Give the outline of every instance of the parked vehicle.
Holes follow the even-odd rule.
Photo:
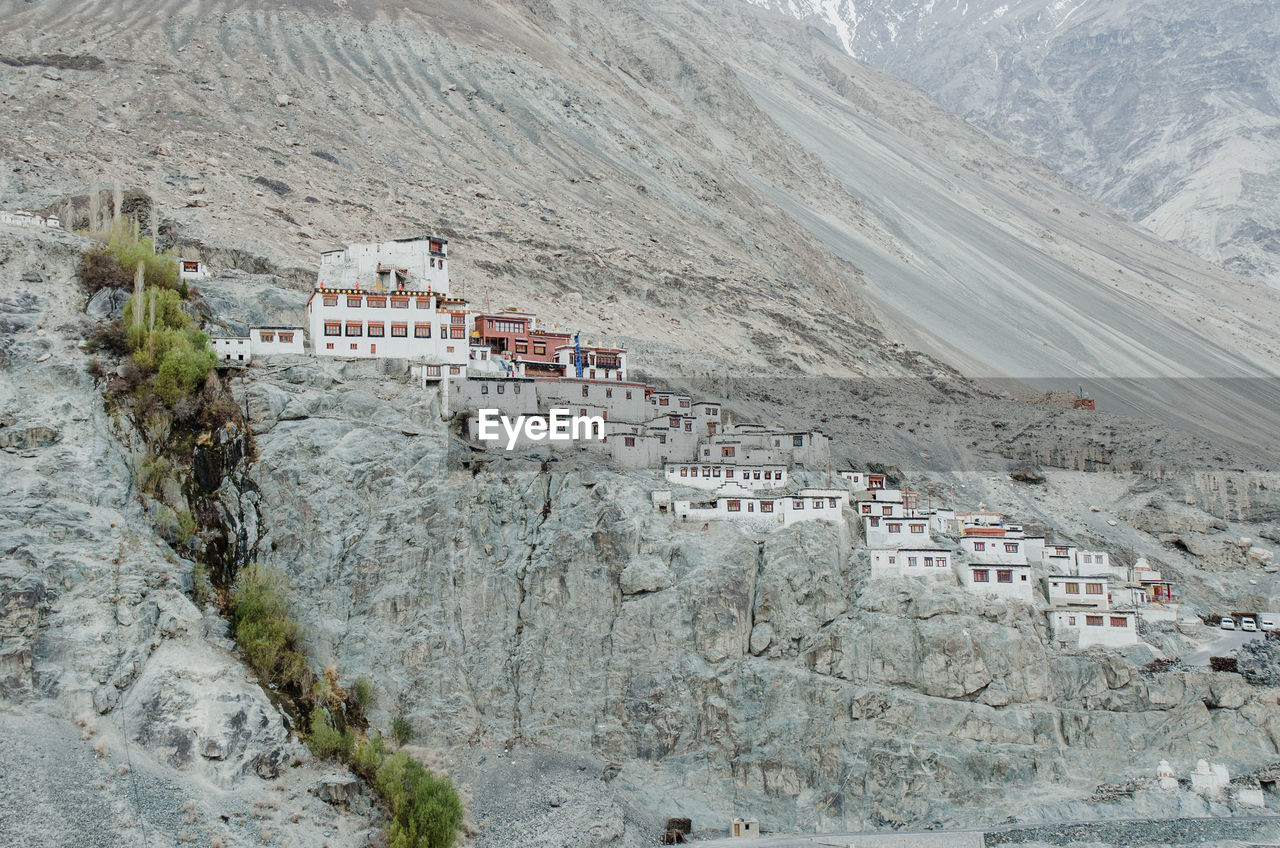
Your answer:
[[[1244,631],[1249,631],[1253,632],[1258,630],[1255,619],[1252,617],[1243,617],[1241,620],[1241,629]]]
[[[1234,630],[1236,627],[1234,619],[1230,617],[1222,617],[1220,621],[1220,628],[1228,630]]]
[[[1277,629],[1277,618],[1273,615],[1264,615],[1260,617],[1259,622],[1260,629],[1264,631],[1269,631]]]

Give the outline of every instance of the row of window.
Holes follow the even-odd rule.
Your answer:
[[[902,522],[887,522],[885,526],[888,533],[895,534],[902,532]],[[921,523],[912,523],[908,525],[911,534],[921,534],[925,533],[926,524]],[[869,522],[872,527],[878,527],[881,516],[871,516]]]
[[[948,560],[946,556],[925,556],[921,557],[913,556],[907,556],[907,566],[910,568],[919,566],[921,558],[923,561],[923,567],[927,568],[932,567],[946,568],[948,565]],[[895,564],[896,560],[895,555],[888,558],[890,564]]]
[[[1106,616],[1109,620],[1109,626],[1117,628],[1128,628],[1128,619],[1124,616]],[[1085,626],[1096,627],[1100,627],[1104,626],[1104,616],[1100,615],[1085,615]],[[1077,626],[1077,616],[1070,615],[1067,622],[1069,626]]]
[[[359,308],[365,306],[372,308],[386,308],[389,302],[391,308],[400,309],[408,309],[412,299],[417,309],[428,309],[432,306],[430,297],[418,297],[374,295],[345,295],[346,307],[353,308]],[[326,307],[338,307],[340,302],[340,296],[335,294],[324,294],[322,304]]]
[[[365,335],[372,337],[382,337],[386,335],[386,324],[382,322],[369,322],[347,321],[324,321],[324,336],[338,336],[359,337]],[[465,327],[451,326],[440,324],[440,338],[465,339]],[[414,323],[413,328],[413,337],[423,339],[432,338],[433,325],[428,323]],[[390,325],[390,337],[408,337],[408,323],[393,322]]]
[[[1085,584],[1085,594],[1090,595],[1103,595],[1103,584],[1099,582],[1091,582]],[[1080,595],[1080,584],[1077,582],[1066,582],[1064,590],[1065,594]]]
[[[975,583],[986,583],[990,582],[990,569],[973,569],[972,574],[972,581]],[[1013,570],[1007,569],[996,569],[996,582],[1001,583],[1012,583]],[[1024,583],[1027,579],[1026,575],[1021,575],[1021,579]]]
[[[274,332],[261,331],[260,334],[261,341],[265,343],[273,343],[278,335],[280,343],[289,344],[293,342],[294,332],[279,332],[278,334]]]
[[[482,395],[488,395],[490,387],[488,383],[481,383],[480,389]],[[496,394],[505,394],[505,384],[501,383],[496,383]],[[512,384],[513,390],[513,394],[521,394],[521,384],[516,383]]]
[[[811,498],[811,505],[812,509],[838,508],[838,498]],[[727,499],[727,512],[741,512],[742,501],[737,499]],[[805,510],[805,498],[796,497],[791,499],[792,510]],[[760,500],[761,512],[773,512],[774,500]],[[748,511],[753,511],[754,501],[747,501]]]
[[[871,515],[873,507],[871,503],[864,502],[861,506],[861,511],[863,515]],[[894,509],[893,505],[882,505],[882,516],[892,516]]]
[[[763,479],[770,480],[776,479],[780,481],[785,480],[785,471],[781,470],[775,471],[754,469],[742,469],[742,479],[747,480],[753,479],[760,480],[763,472]],[[701,471],[701,477],[721,477],[722,466],[702,466]],[[696,477],[700,476],[699,466],[681,466],[679,470],[679,477]],[[734,479],[736,470],[732,467],[723,468],[725,479]]]
[[[1017,553],[1019,549],[1019,543],[1015,542],[1004,542],[1004,551],[1007,553]],[[986,550],[986,542],[982,541],[973,541],[973,550],[976,552],[982,552]]]

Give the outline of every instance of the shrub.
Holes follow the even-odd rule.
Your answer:
[[[374,689],[372,681],[367,676],[362,676],[355,681],[352,690],[352,696],[354,704],[361,714],[367,713],[369,707],[372,705],[374,696]]]
[[[351,730],[340,732],[330,724],[328,715],[322,707],[316,706],[310,714],[309,721],[308,745],[315,756],[322,758],[333,757],[345,761],[351,760],[355,751],[355,737]]]
[[[161,356],[156,376],[154,380],[154,390],[165,404],[171,406],[192,393],[201,386],[216,363],[216,355],[210,350],[204,347],[196,348],[191,345],[182,345],[170,349]]]
[[[412,726],[408,719],[401,713],[393,718],[391,729],[391,734],[398,744],[402,745],[409,741],[413,736]]]
[[[286,602],[287,582],[278,570],[255,563],[243,568],[237,577],[233,597],[233,617],[236,641],[244,651],[250,664],[262,679],[272,684],[296,689],[304,686],[307,669],[305,659],[297,649],[299,626],[289,613]]]
[[[463,805],[450,778],[435,775],[403,752],[384,757],[374,776],[374,785],[389,807],[392,819],[386,829],[389,848],[452,848],[464,816]]]
[[[134,273],[123,268],[114,254],[105,246],[98,245],[90,248],[82,254],[76,274],[82,286],[90,296],[105,288],[119,288],[128,290],[133,287]]]
[[[121,322],[114,321],[100,327],[86,339],[86,348],[90,353],[101,352],[108,353],[118,357],[127,354],[130,350],[127,338]]]

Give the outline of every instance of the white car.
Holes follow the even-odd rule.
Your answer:
[[[1268,631],[1277,629],[1277,624],[1275,616],[1265,616],[1265,615],[1260,618],[1259,625],[1261,630]]]
[[[1232,630],[1236,629],[1234,619],[1230,617],[1222,617],[1220,621],[1220,628],[1228,630]]]
[[[1244,617],[1241,621],[1241,629],[1244,631],[1257,631],[1257,625],[1254,618],[1250,617]]]

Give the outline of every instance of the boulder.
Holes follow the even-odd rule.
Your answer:
[[[86,314],[97,320],[104,321],[112,321],[122,318],[125,306],[131,296],[131,292],[118,288],[104,288],[95,293],[89,300],[86,309]]]

